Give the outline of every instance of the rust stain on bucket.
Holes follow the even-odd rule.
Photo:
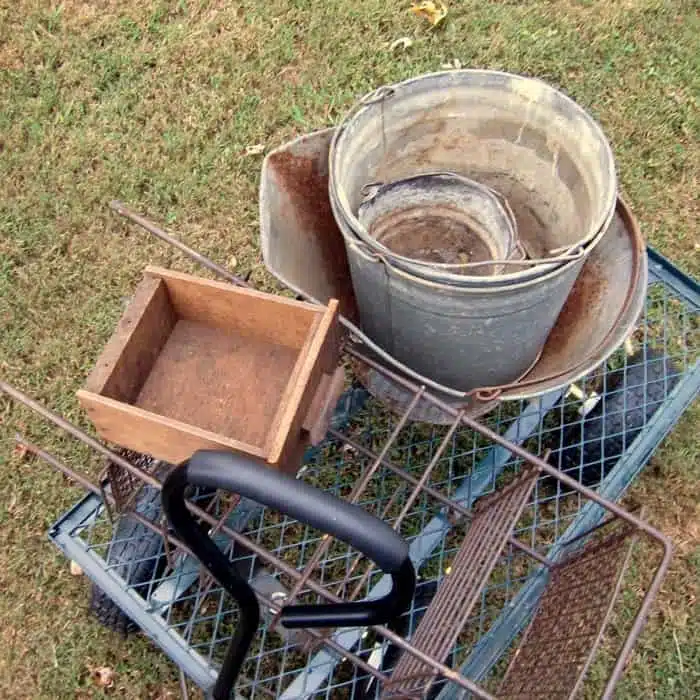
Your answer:
[[[579,275],[560,313],[554,326],[547,339],[546,350],[548,356],[555,355],[563,348],[567,347],[568,339],[571,334],[579,325],[580,319],[586,315],[587,309],[597,306],[606,293],[608,285],[604,274],[599,265],[588,261]]]
[[[283,208],[284,216],[294,217],[299,225],[299,229],[307,239],[308,244],[318,248],[324,263],[324,270],[331,279],[333,288],[339,291],[340,312],[353,320],[357,318],[357,313],[345,247],[341,233],[334,218],[328,194],[328,175],[319,172],[318,161],[312,157],[297,156],[289,152],[271,153],[269,164],[277,177],[279,188],[288,196],[289,201]]]

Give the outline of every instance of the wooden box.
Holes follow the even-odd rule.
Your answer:
[[[297,470],[305,446],[313,439],[320,439],[343,383],[343,371],[337,368],[339,349],[337,300],[322,307],[149,266],[124,314],[78,397],[103,440],[174,463],[182,462],[200,448],[222,448],[245,453],[290,473]]]

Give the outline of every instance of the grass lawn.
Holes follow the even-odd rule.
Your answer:
[[[463,66],[497,68],[539,76],[561,87],[599,119],[613,144],[624,194],[632,204],[647,239],[689,273],[700,276],[698,180],[700,169],[700,18],[694,0],[451,0],[448,20],[435,32],[408,12],[409,1],[271,0],[267,2],[91,0],[2,0],[0,12],[0,375],[85,426],[74,396],[121,312],[123,302],[147,262],[193,270],[187,260],[109,214],[107,203],[115,197],[177,230],[185,240],[263,286],[269,285],[257,248],[257,181],[263,149],[272,148],[296,134],[337,122],[355,97],[379,85],[460,61]],[[4,399],[0,401],[0,698],[178,698],[177,670],[143,638],[121,639],[100,627],[87,613],[88,581],[70,574],[68,564],[46,540],[46,527],[80,495],[47,466],[21,459],[10,442],[17,427],[77,466],[86,453]],[[695,404],[640,478],[634,494],[648,506],[650,520],[676,540],[677,557],[619,692],[619,698],[700,698],[700,407]],[[92,679],[92,670],[103,665],[115,669],[115,685],[105,692]],[[409,48],[390,48],[401,36],[413,39]]]

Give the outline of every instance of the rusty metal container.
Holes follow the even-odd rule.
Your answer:
[[[643,238],[632,213],[625,203],[618,199],[617,212],[601,241],[588,256],[565,305],[548,337],[539,359],[528,374],[517,382],[496,392],[490,386],[487,392],[468,393],[431,381],[378,346],[357,324],[357,302],[351,282],[347,255],[342,235],[332,214],[328,194],[328,155],[334,129],[326,129],[302,136],[281,146],[266,157],[261,172],[260,197],[261,246],[266,267],[285,286],[307,300],[325,304],[330,297],[340,299],[341,322],[348,331],[352,344],[406,378],[425,386],[452,405],[476,415],[486,410],[497,396],[504,400],[529,398],[568,385],[604,361],[625,339],[633,327],[643,306],[647,279],[647,265]],[[371,393],[391,405],[405,408],[412,396],[380,373],[370,369],[361,378]],[[421,402],[415,412],[428,422],[444,422],[443,415]]]

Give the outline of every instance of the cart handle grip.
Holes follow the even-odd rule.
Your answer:
[[[409,608],[415,590],[415,572],[409,556],[408,545],[390,526],[360,508],[292,477],[273,470],[252,459],[226,451],[200,450],[188,461],[172,470],[163,484],[162,497],[164,511],[177,534],[198,558],[202,564],[239,604],[241,617],[214,689],[214,698],[227,698],[239,672],[259,623],[259,605],[254,592],[246,580],[240,577],[209,536],[200,529],[185,503],[185,490],[188,485],[227,490],[277,510],[346,542],[376,562],[392,579],[392,590],[380,599],[315,605],[292,605],[281,608],[280,620],[287,628],[367,626],[390,623]]]

